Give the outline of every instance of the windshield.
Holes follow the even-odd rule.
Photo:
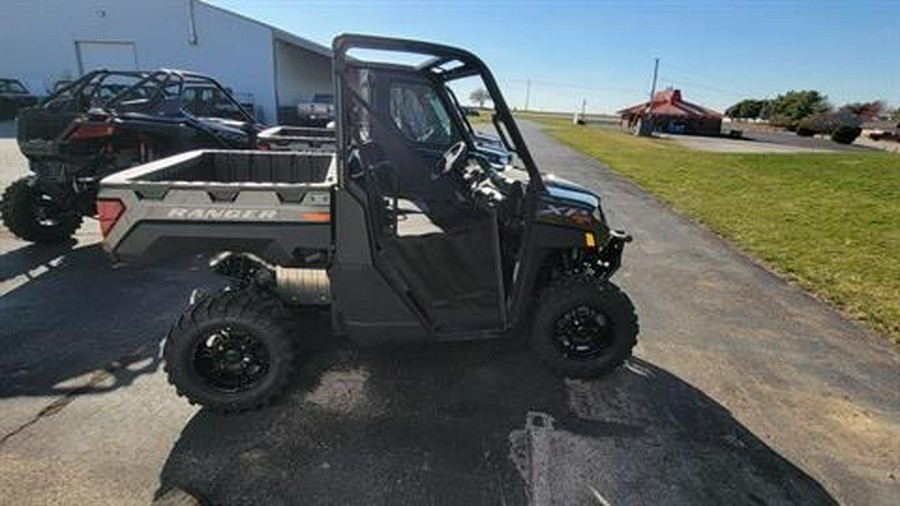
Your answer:
[[[513,156],[516,151],[508,144],[508,138],[504,132],[498,129],[498,124],[493,121],[495,112],[491,98],[481,77],[479,75],[449,80],[445,83],[445,88],[455,107],[455,112],[460,122],[469,133],[477,150],[487,154],[495,164],[506,166],[516,166]],[[461,96],[465,102],[460,101]]]

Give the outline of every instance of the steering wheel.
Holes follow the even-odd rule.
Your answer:
[[[457,169],[460,162],[464,163],[467,159],[466,155],[468,147],[465,141],[459,141],[453,145],[446,151],[442,154],[442,159],[435,168],[435,170],[432,175],[432,180],[436,180],[449,174]]]

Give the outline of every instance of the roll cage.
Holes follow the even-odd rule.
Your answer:
[[[41,107],[47,109],[65,109],[86,111],[92,107],[100,104],[98,100],[105,102],[130,85],[110,84],[106,82],[112,78],[126,78],[136,80],[141,80],[149,74],[145,71],[115,71],[104,69],[98,69],[89,72],[79,78],[57,86],[55,90],[42,101]],[[101,97],[103,92],[111,92],[110,96],[105,98]]]
[[[234,119],[255,124],[255,119],[234,99],[230,92],[210,76],[190,71],[167,69],[161,69],[153,71],[113,71],[104,69],[93,71],[53,92],[43,103],[43,107],[52,108],[66,100],[73,100],[79,109],[99,108],[109,113],[126,112],[162,112],[165,116],[180,113],[190,116],[198,116],[182,102],[186,90],[200,88],[214,89],[219,98],[225,101]],[[123,77],[136,80],[131,84],[109,83],[113,79]],[[108,96],[104,97],[104,91]]]
[[[346,154],[350,148],[348,131],[350,108],[345,106],[348,102],[348,76],[350,72],[370,68],[414,72],[436,83],[443,94],[441,98],[449,110],[454,112],[451,119],[462,134],[470,152],[476,152],[474,130],[463,115],[456,98],[446,85],[452,81],[469,77],[480,77],[487,89],[495,108],[492,122],[505,148],[519,158],[528,174],[530,181],[528,186],[530,190],[545,190],[542,178],[517,126],[493,75],[481,59],[466,50],[444,45],[412,40],[353,34],[344,34],[335,38],[333,45],[336,103],[340,104],[337,141],[337,153]],[[348,54],[351,50],[367,50],[420,55],[427,58],[417,65],[408,65],[360,60]],[[346,156],[338,156],[339,180],[346,176]]]

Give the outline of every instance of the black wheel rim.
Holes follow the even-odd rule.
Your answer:
[[[198,342],[193,355],[193,366],[196,373],[212,388],[218,391],[230,393],[242,392],[251,389],[265,377],[270,368],[270,355],[263,341],[250,333],[233,327],[224,327],[208,333]]]
[[[605,354],[612,346],[614,339],[614,332],[613,323],[606,313],[586,305],[582,305],[573,308],[560,315],[555,321],[553,339],[557,348],[566,358],[578,360],[588,360],[595,359]]]
[[[39,191],[35,191],[34,200],[34,219],[37,224],[44,227],[54,227],[60,224],[59,217],[62,212],[57,203],[52,197]]]

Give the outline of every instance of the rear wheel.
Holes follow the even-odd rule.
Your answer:
[[[36,185],[32,177],[25,177],[14,182],[4,191],[2,199],[2,216],[4,225],[14,234],[21,239],[37,243],[51,243],[64,241],[70,238],[79,227],[82,220],[81,216],[72,210],[65,209],[60,202],[44,192]]]
[[[571,276],[556,282],[546,289],[540,300],[533,324],[532,347],[543,363],[556,374],[568,377],[594,377],[613,371],[629,358],[638,333],[638,323],[632,302],[617,286],[607,281],[599,281],[586,276]]]
[[[268,294],[254,290],[232,290],[204,296],[192,304],[179,318],[167,338],[164,349],[165,366],[169,380],[180,394],[190,401],[216,411],[235,412],[260,408],[278,398],[286,389],[293,371],[294,349],[287,315],[279,300]]]

